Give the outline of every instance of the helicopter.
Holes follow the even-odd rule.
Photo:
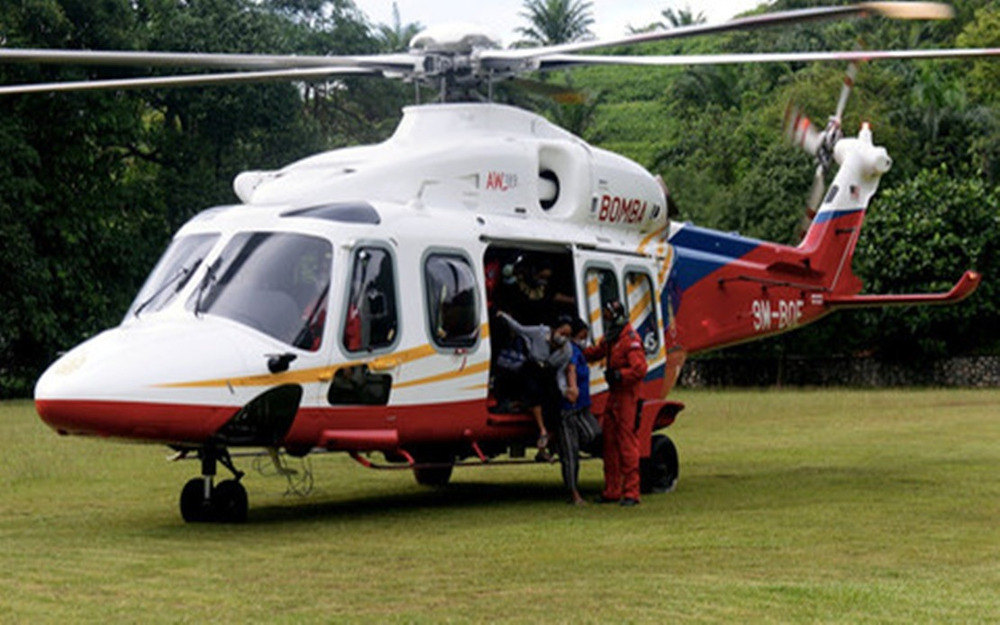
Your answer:
[[[399,79],[436,95],[436,101],[407,107],[393,135],[382,143],[323,152],[272,171],[243,171],[232,183],[239,202],[202,211],[179,229],[118,326],[106,330],[60,356],[37,381],[34,404],[42,420],[60,434],[96,436],[168,445],[202,467],[180,493],[180,513],[186,522],[242,522],[248,518],[248,496],[231,449],[263,449],[281,469],[281,455],[299,458],[318,452],[345,452],[366,468],[411,470],[419,484],[444,486],[457,466],[496,466],[523,461],[538,432],[530,415],[500,409],[493,387],[499,334],[495,311],[506,306],[495,276],[529,281],[533,271],[546,270],[569,311],[587,321],[594,342],[604,335],[600,310],[613,299],[622,302],[645,347],[648,367],[636,420],[642,451],[643,490],[671,491],[680,473],[676,446],[663,432],[685,406],[668,398],[689,355],[794,330],[842,308],[954,303],[972,294],[982,277],[967,270],[947,293],[866,295],[850,266],[866,210],[892,160],[865,124],[855,136],[845,136],[840,123],[854,77],[850,70],[834,113],[822,128],[793,108],[786,119],[788,135],[818,162],[804,238],[794,247],[672,221],[670,194],[660,179],[635,162],[586,142],[535,113],[493,102],[493,85],[527,73],[602,64],[649,66],[796,61],[862,62],[886,58],[952,58],[997,56],[997,49],[912,50],[661,56],[590,55],[581,53],[655,41],[850,17],[941,20],[951,15],[947,5],[921,2],[872,2],[753,15],[726,22],[533,48],[505,49],[469,26],[431,27],[413,39],[408,53],[349,56],[303,56],[21,49],[0,48],[0,62],[195,68],[216,71],[192,75],[0,86],[0,94],[240,83],[267,80],[311,81],[352,74]],[[591,375],[595,415],[607,399],[607,384],[597,367]],[[233,476],[217,481],[220,464]]]

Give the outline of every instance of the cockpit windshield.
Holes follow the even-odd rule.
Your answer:
[[[208,269],[201,286],[187,304],[197,314],[205,313],[222,316],[254,328],[283,342],[305,350],[315,351],[319,349],[326,317],[327,298],[329,294],[332,264],[332,245],[324,238],[292,233],[255,232],[236,235]]]
[[[188,282],[219,238],[219,234],[199,234],[182,237],[174,240],[163,255],[130,307],[126,318],[160,310],[169,304]]]

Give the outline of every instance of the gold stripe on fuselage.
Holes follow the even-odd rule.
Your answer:
[[[196,381],[160,384],[156,388],[204,388],[270,386],[285,384],[307,384],[330,381],[338,369],[365,364],[376,370],[387,370],[437,354],[437,350],[431,344],[424,344],[419,346],[377,357],[369,361],[358,360],[312,368],[275,374],[263,374],[250,376],[222,378]],[[487,339],[489,335],[488,326],[484,323],[480,329],[483,340]],[[461,371],[451,372],[456,378],[465,374]]]
[[[393,384],[393,390],[451,380],[459,378],[473,375],[488,371],[490,364],[489,360],[484,362],[472,364],[456,371],[450,371],[405,382]]]

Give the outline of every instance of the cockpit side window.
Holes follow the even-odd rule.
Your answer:
[[[397,336],[398,320],[394,263],[393,258],[387,250],[377,247],[359,247],[353,254],[353,265],[343,333],[343,346],[349,352],[371,351],[391,346]]]
[[[161,310],[174,300],[175,296],[187,285],[191,277],[197,270],[205,257],[221,236],[213,233],[187,235],[173,240],[155,267],[130,307],[126,317],[136,316]]]
[[[198,314],[204,313],[218,315],[249,326],[290,345],[307,351],[317,351],[320,347],[326,319],[332,264],[332,245],[324,238],[293,233],[256,232],[237,234],[208,269],[201,287],[187,304]]]
[[[452,348],[471,347],[477,343],[480,323],[475,273],[469,261],[458,254],[430,254],[425,261],[425,284],[431,335],[434,343],[439,347]]]

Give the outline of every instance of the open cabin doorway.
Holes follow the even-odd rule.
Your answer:
[[[489,402],[492,411],[504,413],[521,412],[518,400],[516,369],[522,365],[527,355],[506,322],[497,317],[502,310],[524,326],[546,325],[551,327],[561,315],[580,316],[572,249],[566,246],[532,247],[512,242],[497,242],[488,246],[484,255],[485,283],[489,316],[489,337],[491,352],[489,384]]]

